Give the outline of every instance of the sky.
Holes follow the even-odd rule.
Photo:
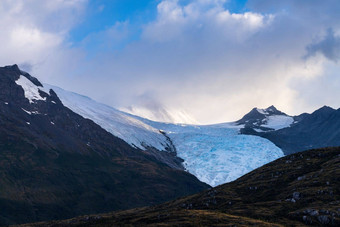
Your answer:
[[[340,1],[334,0],[179,0],[58,0],[51,1],[38,0],[0,0],[0,65],[16,64],[43,82],[55,85],[90,97],[95,100],[125,111],[155,120],[172,122],[208,124],[238,120],[254,107],[264,108],[273,105],[290,115],[295,115],[305,112],[311,112],[325,105],[335,108],[340,108]]]

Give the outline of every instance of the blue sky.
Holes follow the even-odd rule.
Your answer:
[[[130,42],[139,38],[141,26],[155,19],[157,15],[157,6],[162,0],[90,0],[85,11],[85,15],[79,24],[70,31],[69,37],[69,41],[76,45],[92,33],[103,31],[111,27],[117,22],[121,22],[128,21],[133,27],[132,36],[129,38]],[[247,0],[229,0],[224,5],[230,12],[237,13],[242,13],[247,11],[246,4]],[[183,5],[190,3],[192,0],[181,0],[179,3]],[[89,49],[94,49],[90,46],[88,46]]]
[[[134,24],[139,25],[143,24],[151,20],[156,16],[156,12],[157,0],[123,0],[91,0],[86,9],[85,16],[81,22],[70,32],[70,40],[76,43],[80,41],[90,34],[94,32],[102,31],[114,25],[118,21],[129,21]]]
[[[1,0],[0,5],[0,65],[17,64],[42,81],[88,96],[98,101],[126,111],[156,120],[191,123],[196,122],[205,124],[237,120],[254,107],[265,108],[272,105],[291,115],[312,111],[324,105],[339,108],[340,87],[339,80],[340,64],[340,0],[287,0],[283,1],[269,0],[122,0],[61,0],[57,1],[35,0]]]

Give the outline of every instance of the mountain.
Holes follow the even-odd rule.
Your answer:
[[[340,134],[337,129],[331,127],[318,131],[332,109],[319,112],[319,117],[309,120],[309,114],[304,114],[297,116],[290,116],[271,106],[265,109],[254,108],[240,120],[235,122],[210,125],[174,124],[153,121],[127,113],[97,102],[87,97],[50,85],[44,84],[46,88],[53,89],[58,95],[65,106],[84,117],[92,120],[106,130],[135,147],[143,150],[154,156],[157,160],[164,163],[173,168],[185,170],[194,175],[200,180],[212,186],[216,186],[234,180],[256,168],[285,155],[311,148],[340,145],[337,141]],[[340,120],[335,119],[331,124],[336,125]],[[316,128],[311,130],[313,123]],[[302,124],[304,129],[299,129]],[[319,132],[313,134],[314,130]]]
[[[84,118],[65,107],[54,91],[45,87],[35,78],[19,69],[17,65],[0,67],[0,200],[0,225],[16,224],[55,219],[69,218],[77,215],[104,212],[156,204],[185,195],[193,194],[209,187],[187,172],[169,166],[161,162],[151,155],[155,151],[143,150],[131,146],[123,140],[109,133],[91,120]]]
[[[277,128],[273,130],[268,130],[261,127],[253,127],[246,124],[244,126],[240,131],[244,134],[260,136],[269,140],[282,149],[285,154],[290,154],[309,149],[331,146],[340,146],[340,109],[336,110],[330,107],[325,106],[309,114],[305,113],[298,116],[291,117],[284,114],[276,114],[275,119],[278,116],[285,116],[287,120],[289,118],[291,119],[286,121],[286,125],[282,124],[283,127]]]
[[[216,187],[194,195],[182,198],[156,206],[104,214],[79,217],[67,220],[33,224],[28,226],[135,226],[266,226],[305,226],[309,225],[320,226],[340,226],[340,147],[336,148],[327,148],[307,151],[290,155],[279,159],[253,171],[233,182]]]
[[[253,109],[241,119],[235,123],[238,125],[240,125],[244,127],[244,128],[256,130],[254,131],[259,132],[263,132],[277,130],[288,127],[292,124],[294,123],[294,118],[278,110],[273,106],[271,106],[265,109],[253,108],[255,109]]]
[[[261,166],[271,161],[283,156],[283,152],[269,140],[257,136],[245,135],[240,135],[239,131],[241,127],[234,123],[226,123],[206,126],[198,125],[176,124],[157,122],[129,114],[100,103],[94,101],[87,97],[61,89],[47,84],[43,86],[53,89],[58,95],[65,106],[84,117],[92,120],[106,130],[116,136],[124,140],[133,146],[144,150],[148,150],[158,160],[174,168],[184,169],[194,175],[200,180],[212,186],[214,186],[234,180],[256,168]],[[184,162],[179,162],[178,158]]]

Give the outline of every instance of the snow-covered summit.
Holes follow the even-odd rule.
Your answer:
[[[268,131],[277,130],[288,127],[294,122],[294,118],[278,110],[273,106],[271,106],[265,109],[253,108],[255,109],[253,109],[241,119],[235,123],[245,128],[251,128],[258,132],[263,132]]]
[[[261,114],[266,115],[286,115],[286,114],[278,110],[277,109],[275,106],[271,105],[271,106],[265,109],[254,108]]]

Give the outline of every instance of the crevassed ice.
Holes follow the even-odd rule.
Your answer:
[[[200,180],[212,186],[216,186],[220,184],[232,181],[245,174],[259,167],[284,155],[281,150],[268,140],[260,137],[247,135],[239,135],[239,128],[242,126],[237,126],[231,123],[226,123],[206,126],[177,124],[155,122],[139,117],[128,114],[105,105],[96,102],[87,97],[83,96],[49,85],[43,86],[53,89],[57,94],[65,106],[86,118],[89,118],[114,135],[124,140],[128,143],[144,149],[142,143],[152,146],[162,151],[167,143],[166,139],[158,130],[164,131],[172,140],[177,150],[177,155],[184,160],[184,165],[187,171],[194,175]]]
[[[284,155],[281,149],[276,146],[270,141],[261,137],[256,136],[244,135],[239,135],[239,128],[232,123],[228,123],[204,126],[167,124],[162,123],[150,122],[152,126],[164,130],[172,140],[177,150],[177,155],[184,160],[184,165],[188,172],[194,175],[200,180],[212,186],[216,186],[228,182],[232,181],[253,170]]]

